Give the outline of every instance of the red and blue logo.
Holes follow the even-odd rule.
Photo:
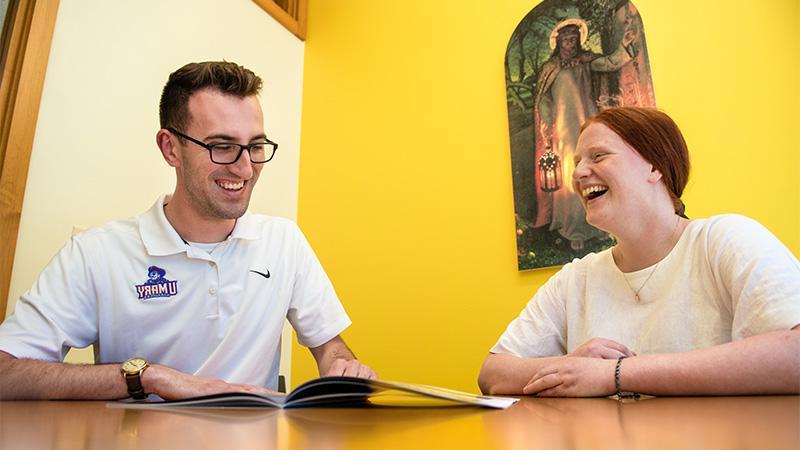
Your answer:
[[[143,284],[139,285],[135,285],[138,294],[138,298],[142,300],[174,296],[178,293],[178,282],[165,279],[166,271],[158,266],[150,266],[148,269],[148,280]]]

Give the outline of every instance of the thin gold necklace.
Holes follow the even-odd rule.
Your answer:
[[[645,280],[638,289],[634,290],[627,278],[623,272],[623,277],[626,283],[634,294],[635,300],[637,303],[640,302],[640,298],[639,294],[652,277],[658,268],[658,267],[663,260],[666,259],[666,254],[665,257],[660,260],[654,265],[652,270]],[[673,239],[680,223],[680,217],[677,217],[676,224],[670,237],[671,237],[670,241]]]

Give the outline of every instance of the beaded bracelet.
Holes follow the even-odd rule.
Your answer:
[[[638,393],[625,391],[621,391],[621,366],[622,360],[627,356],[620,356],[617,360],[615,371],[615,380],[616,394],[619,399],[628,399],[630,398],[637,399],[641,396]]]

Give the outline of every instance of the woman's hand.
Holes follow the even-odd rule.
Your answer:
[[[614,375],[616,361],[612,359],[602,359],[598,357],[577,357],[569,356],[543,368],[535,374],[523,389],[523,393],[527,395],[535,395],[545,397],[590,397],[609,396],[616,392]]]
[[[620,357],[629,357],[637,355],[624,345],[609,339],[599,338],[593,338],[584,343],[566,356],[612,359],[617,359]]]

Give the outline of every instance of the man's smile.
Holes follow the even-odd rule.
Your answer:
[[[225,190],[232,191],[238,191],[244,188],[245,181],[243,180],[234,181],[228,180],[215,180],[216,184]]]

